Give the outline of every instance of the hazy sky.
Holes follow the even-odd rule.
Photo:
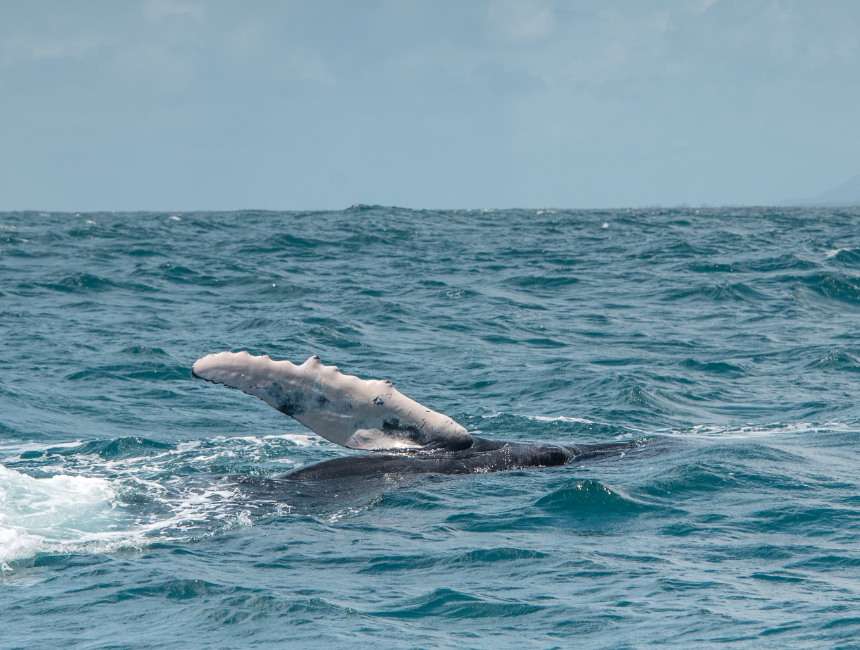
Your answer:
[[[0,209],[131,209],[336,208],[359,202],[424,207],[583,207],[691,203],[763,203],[817,194],[860,171],[860,2],[753,0],[625,1],[479,0],[298,2],[162,0],[136,1],[0,1]]]

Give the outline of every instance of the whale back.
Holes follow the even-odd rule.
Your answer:
[[[283,413],[292,417],[325,439],[352,449],[377,450],[439,448],[455,450],[469,447],[473,441],[466,429],[446,415],[433,411],[399,392],[390,381],[361,379],[341,372],[337,367],[323,365],[317,356],[310,357],[299,366],[286,360],[276,361],[267,356],[254,356],[246,352],[221,352],[203,357],[194,363],[192,370],[194,376],[256,396]]]

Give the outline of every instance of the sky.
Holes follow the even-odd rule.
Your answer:
[[[860,172],[860,2],[763,0],[491,0],[231,1],[215,0],[0,1],[0,209],[57,210],[328,209],[364,203],[433,208],[554,207],[573,208],[672,205],[764,204],[814,196]]]

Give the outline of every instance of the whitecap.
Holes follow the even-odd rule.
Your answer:
[[[696,425],[688,429],[663,431],[657,432],[662,436],[685,438],[714,439],[751,439],[804,433],[827,432],[846,432],[857,431],[857,426],[853,427],[847,424],[836,422],[817,423],[807,422],[795,422],[793,423],[750,424],[740,425],[712,425],[708,424]]]
[[[542,422],[561,422],[572,423],[591,424],[595,424],[595,422],[586,418],[571,416],[551,416],[536,415],[532,416],[525,416],[527,419]]]
[[[6,564],[11,561],[31,556],[39,552],[71,552],[107,538],[116,530],[117,520],[115,514],[116,492],[108,479],[60,474],[45,478],[37,478],[0,465],[0,563]]]

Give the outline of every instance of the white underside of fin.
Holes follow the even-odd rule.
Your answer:
[[[367,380],[341,373],[336,367],[323,365],[315,355],[298,366],[288,361],[275,361],[266,356],[253,356],[246,352],[223,352],[208,355],[196,361],[193,367],[193,374],[209,381],[225,385],[255,396],[298,421],[327,440],[350,448],[372,450],[421,448],[429,445],[460,448],[469,445],[471,438],[466,429],[446,415],[431,410],[397,391],[389,381]]]

